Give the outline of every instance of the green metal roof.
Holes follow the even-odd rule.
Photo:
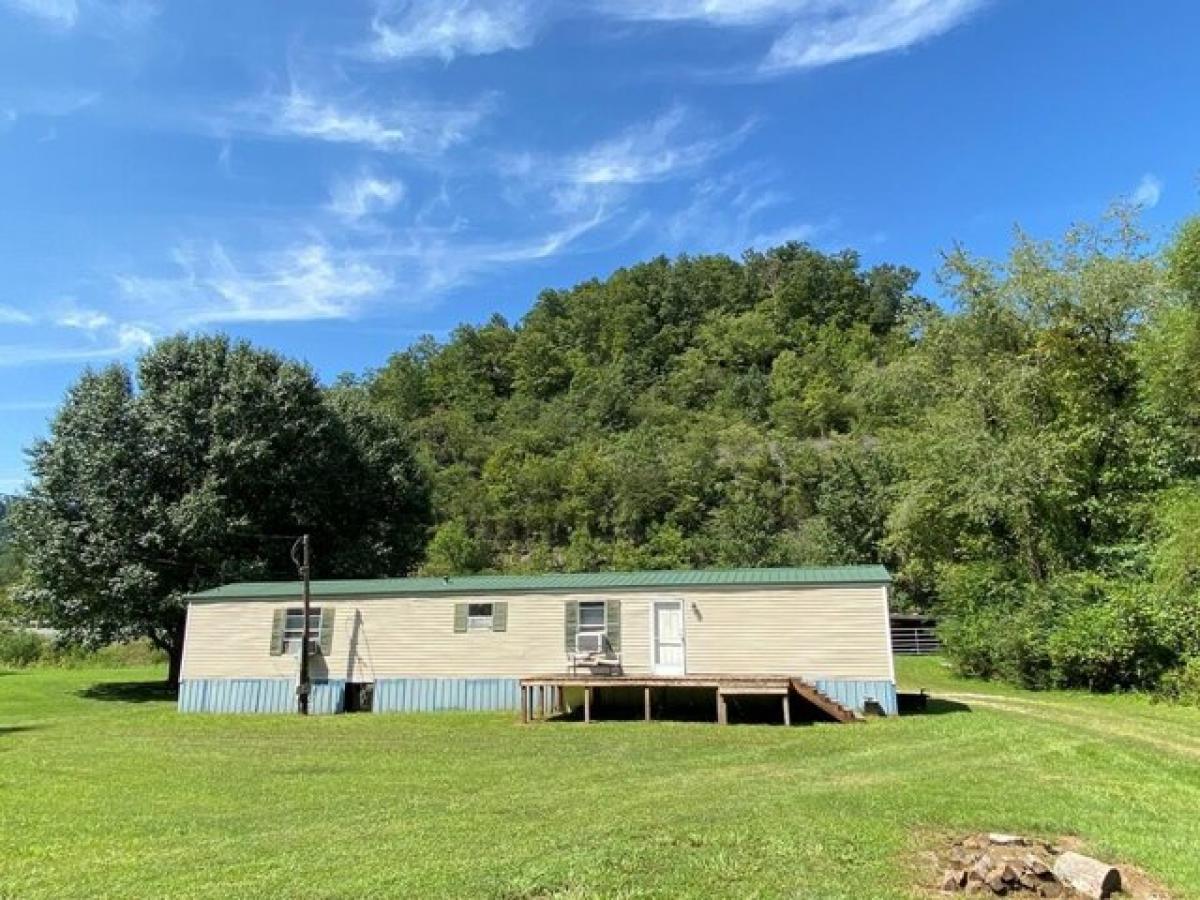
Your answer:
[[[373,596],[593,590],[730,586],[762,587],[769,586],[854,584],[889,584],[892,577],[881,565],[856,565],[852,566],[639,571],[633,572],[562,573],[536,575],[489,575],[312,581],[311,592],[314,597]],[[245,582],[226,585],[192,595],[194,600],[265,599],[299,596],[300,581],[276,582]]]

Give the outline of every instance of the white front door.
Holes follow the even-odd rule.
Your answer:
[[[653,638],[653,670],[655,675],[683,675],[686,669],[685,662],[685,652],[683,604],[681,600],[654,601],[652,618]]]

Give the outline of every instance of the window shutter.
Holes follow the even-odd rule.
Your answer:
[[[507,629],[507,602],[493,602],[492,632],[505,632]]]
[[[606,635],[613,652],[619,652],[621,648],[621,599],[608,599],[606,603],[606,618],[607,622]]]
[[[569,600],[565,602],[564,616],[565,628],[565,649],[568,654],[575,652],[576,646],[576,637],[578,629],[578,621],[579,617],[578,606],[578,602],[573,600]]]
[[[286,617],[286,609],[276,609],[274,612],[271,636],[270,651],[270,655],[275,656],[279,656],[283,654],[283,646]]]
[[[321,612],[321,616],[319,630],[319,646],[321,654],[327,657],[331,654],[334,628],[335,609],[331,607],[324,607]]]
[[[468,604],[464,603],[456,603],[454,609],[454,631],[457,633],[465,633],[468,628]]]

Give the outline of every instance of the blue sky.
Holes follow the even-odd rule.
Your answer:
[[[982,253],[1001,253],[1016,222],[1046,237],[1124,197],[1140,201],[1156,234],[1197,208],[1200,4],[1018,0],[518,0],[167,3],[163,0],[0,0],[0,491],[18,490],[25,478],[23,448],[41,434],[63,392],[85,366],[131,359],[156,337],[182,330],[224,330],[310,361],[324,377],[370,369],[426,331],[442,337],[458,322],[483,320],[495,310],[517,320],[543,286],[564,286],[661,253],[738,252],[794,238],[933,271],[940,251],[957,240]]]

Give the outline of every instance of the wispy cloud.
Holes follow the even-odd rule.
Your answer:
[[[695,137],[696,124],[685,108],[675,107],[650,122],[629,128],[618,137],[600,142],[588,150],[567,159],[562,167],[562,173],[568,181],[583,185],[636,184],[657,181],[695,171],[714,158],[740,143],[752,125],[747,124],[727,135]]]
[[[904,49],[942,34],[959,25],[991,0],[592,0],[588,3],[561,6],[538,0],[382,0],[372,23],[373,38],[365,50],[367,56],[378,60],[433,58],[449,62],[462,55],[482,55],[530,47],[550,18],[598,16],[632,22],[667,24],[689,23],[699,26],[765,30],[775,35],[764,57],[750,66],[738,66],[739,76],[761,77],[826,66],[856,58]]]
[[[71,301],[63,305],[63,309],[54,316],[53,322],[56,326],[87,332],[95,332],[113,325],[113,321],[110,316],[97,310],[80,308]]]
[[[693,21],[716,25],[757,25],[799,12],[814,5],[814,0],[600,0],[598,7],[601,12],[627,20],[652,22]]]
[[[504,195],[515,206],[535,205],[539,210],[550,211],[573,220],[586,219],[601,209],[611,219],[647,185],[700,176],[712,162],[737,147],[754,126],[753,119],[732,130],[723,131],[679,105],[652,119],[627,128],[613,137],[602,139],[582,149],[561,154],[522,153],[503,158],[497,168],[508,179]]]
[[[69,29],[75,26],[79,18],[79,7],[76,0],[3,0],[3,5],[18,12],[32,16],[53,27]]]
[[[19,325],[29,325],[34,323],[35,319],[31,314],[17,308],[5,305],[0,305],[0,324]]]
[[[10,125],[23,118],[37,117],[56,118],[69,116],[90,107],[100,99],[100,93],[94,90],[60,89],[32,89],[0,90],[0,120],[6,120]]]
[[[146,27],[157,17],[160,11],[159,1],[153,0],[92,0],[91,5],[103,25],[111,29],[129,31]]]
[[[367,172],[362,172],[355,177],[336,180],[331,189],[331,196],[328,208],[337,216],[350,223],[357,223],[370,216],[389,211],[402,201],[405,193],[404,183],[397,179],[390,179]]]
[[[782,213],[792,205],[792,197],[774,187],[768,175],[751,167],[742,167],[716,177],[703,179],[695,185],[688,203],[657,224],[658,241],[661,247],[692,252],[718,252],[736,256],[748,249],[764,249],[791,241],[809,241],[828,229],[828,225],[804,221],[791,221]]]
[[[92,24],[101,35],[115,36],[119,32],[126,32],[146,26],[158,14],[158,4],[152,0],[0,0],[0,5],[34,18],[49,27],[61,30],[70,30],[82,24]]]
[[[11,345],[0,345],[0,367],[7,367],[38,364],[76,363],[130,356],[152,344],[154,336],[151,331],[140,325],[126,323],[114,327],[103,341],[94,341],[84,345],[65,346]]]
[[[757,75],[773,75],[830,65],[855,58],[904,49],[949,31],[985,5],[990,0],[600,0],[598,8],[604,14],[630,20],[656,22],[687,22],[716,27],[728,26],[781,29],[764,57],[756,66]]]
[[[332,98],[292,83],[285,93],[269,92],[235,105],[223,114],[210,118],[209,123],[223,138],[234,132],[278,138],[295,138],[366,146],[381,151],[419,154],[438,153],[465,140],[491,110],[492,98],[486,97],[469,105],[457,107],[416,102],[383,104],[373,104],[359,96]]]
[[[488,243],[466,247],[472,268],[541,260],[555,256],[582,237],[608,220],[610,212],[602,206],[595,209],[589,216],[565,223],[551,231],[518,241]]]
[[[600,140],[588,148],[560,156],[522,154],[508,157],[502,164],[502,172],[526,186],[540,187],[550,184],[559,186],[558,198],[579,197],[572,190],[581,187],[587,197],[594,197],[596,188],[642,185],[696,173],[713,159],[738,146],[755,123],[751,121],[726,134],[714,134],[683,107],[675,107],[651,120],[629,127],[615,137]]]
[[[449,62],[459,55],[485,55],[529,46],[534,39],[540,17],[540,4],[523,0],[409,0],[409,2],[386,2],[381,5],[372,23],[374,38],[367,49],[368,56],[381,60],[397,60],[427,57]]]
[[[220,148],[217,155],[217,167],[227,178],[233,175],[232,159],[232,140],[224,139],[220,144]]]
[[[1148,173],[1143,176],[1130,196],[1130,200],[1133,204],[1147,209],[1155,207],[1159,203],[1164,185],[1161,179],[1152,173]]]
[[[325,243],[315,240],[282,251],[258,254],[237,263],[219,242],[203,253],[188,245],[176,249],[174,256],[180,274],[166,277],[116,276],[121,296],[146,316],[172,323],[176,327],[218,323],[303,321],[345,318],[355,315],[362,300],[383,293],[391,285],[391,277],[353,251],[338,251]]]
[[[858,58],[907,48],[942,34],[959,25],[984,5],[984,0],[855,0],[809,5],[801,17],[772,45],[761,68],[766,72],[816,68]]]
[[[396,236],[396,240],[377,249],[378,255],[396,267],[407,296],[417,301],[429,301],[451,289],[463,286],[486,274],[508,266],[531,263],[557,256],[576,246],[584,236],[595,231],[611,219],[614,210],[601,204],[574,217],[568,218],[547,230],[519,238],[497,240],[463,234],[459,228],[414,228]]]

